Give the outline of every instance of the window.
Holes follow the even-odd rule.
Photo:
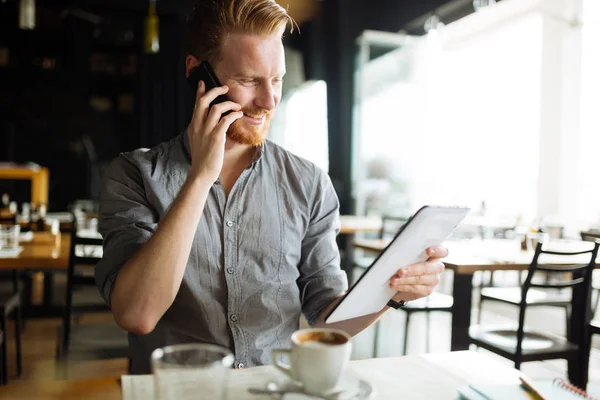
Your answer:
[[[282,100],[274,117],[270,131],[271,140],[297,155],[315,163],[319,167],[327,172],[329,163],[328,154],[327,102],[326,85],[324,81],[308,81],[292,91]]]
[[[438,37],[413,37],[409,44],[359,66],[360,97],[357,106],[359,120],[354,173],[357,190],[357,213],[409,214],[424,204],[449,204],[466,205],[478,210],[484,203],[486,212],[495,216],[534,222],[539,219],[581,227],[600,223],[600,185],[595,184],[600,144],[600,114],[597,108],[600,101],[600,54],[596,49],[600,23],[600,4],[594,0],[587,0],[583,32],[572,15],[557,16],[544,9],[539,1],[501,2],[480,13],[475,13],[445,27]]]

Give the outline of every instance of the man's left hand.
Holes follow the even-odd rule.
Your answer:
[[[428,260],[424,262],[410,265],[399,270],[390,280],[390,287],[398,292],[393,299],[398,302],[415,300],[424,297],[429,296],[440,281],[440,277],[445,268],[445,266],[441,259],[448,256],[448,249],[442,246],[434,246],[427,249]]]

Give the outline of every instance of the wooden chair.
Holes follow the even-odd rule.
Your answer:
[[[578,252],[562,252],[543,249],[543,243],[539,242],[537,246],[524,283],[517,298],[514,293],[495,299],[504,303],[519,306],[519,317],[517,329],[498,327],[485,328],[481,326],[472,326],[469,331],[471,343],[500,355],[513,361],[517,370],[523,362],[557,359],[577,360],[580,346],[562,337],[538,331],[525,329],[525,314],[528,307],[548,305],[556,305],[556,301],[552,299],[547,301],[545,297],[536,294],[539,289],[562,289],[571,288],[581,285],[590,285],[593,270],[600,242],[596,242],[592,249]],[[580,255],[590,255],[589,261],[585,264],[567,265],[545,265],[539,261],[540,256],[547,254],[556,257],[564,256],[567,261],[569,257]],[[543,280],[539,283],[534,282],[534,275],[539,272],[554,274],[562,279]],[[568,279],[563,278],[565,274],[571,275]],[[567,339],[572,335],[567,334]]]
[[[67,288],[63,323],[59,330],[57,350],[56,354],[58,359],[94,359],[128,357],[128,345],[127,334],[113,321],[109,323],[83,323],[73,324],[74,320],[86,313],[102,311],[106,312],[110,310],[97,290],[93,274],[93,268],[100,260],[102,255],[97,252],[102,248],[102,238],[80,237],[73,229],[71,236],[71,247],[69,264],[67,274]],[[86,293],[80,290],[86,287],[90,290]]]
[[[8,380],[8,376],[7,369],[8,365],[7,358],[7,342],[5,334],[7,330],[7,320],[12,314],[14,317],[14,325],[16,353],[17,376],[20,376],[22,372],[22,345],[21,340],[22,318],[22,290],[20,286],[18,270],[12,270],[13,277],[12,290],[4,290],[0,291],[0,329],[3,333],[3,340],[1,341],[0,362],[1,373],[0,378],[0,384],[7,384]]]

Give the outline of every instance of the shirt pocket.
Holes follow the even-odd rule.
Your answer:
[[[238,264],[244,275],[250,280],[264,283],[277,278],[278,270],[285,252],[285,246],[286,236],[282,226],[281,219],[276,210],[270,210],[260,209],[252,213],[245,213],[240,224],[237,238],[238,260]]]

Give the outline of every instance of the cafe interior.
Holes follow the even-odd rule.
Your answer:
[[[563,399],[600,397],[600,272],[595,270],[600,236],[600,185],[596,185],[600,140],[600,50],[600,0],[277,0],[297,22],[297,29],[284,35],[286,73],[281,97],[267,139],[316,165],[328,174],[339,200],[340,224],[337,240],[341,266],[352,286],[377,267],[379,257],[416,212],[425,205],[469,207],[467,214],[443,243],[450,251],[440,281],[431,295],[388,311],[373,325],[351,338],[352,350],[345,376],[349,389],[319,398],[342,399]],[[173,375],[169,391],[159,393],[160,367],[148,375],[129,375],[128,333],[118,325],[94,282],[94,267],[103,256],[102,235],[98,232],[103,174],[109,163],[121,153],[155,146],[184,132],[191,118],[195,95],[186,83],[185,62],[187,51],[184,25],[193,0],[1,0],[0,15],[0,399],[56,399],[237,398],[314,398],[307,395],[268,391],[287,386],[286,375],[271,365],[248,368],[198,368],[198,379],[181,383],[185,374]],[[226,389],[206,396],[206,372]],[[196,397],[176,390],[187,384]],[[266,389],[254,395],[248,388]]]

